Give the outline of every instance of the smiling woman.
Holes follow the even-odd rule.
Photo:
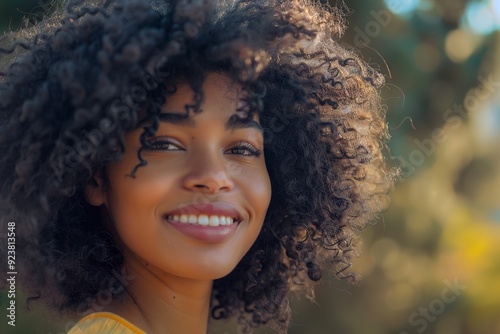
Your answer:
[[[148,139],[149,144],[142,156],[148,163],[147,168],[138,169],[135,178],[126,177],[139,162],[136,152],[141,146],[140,139],[141,129],[130,132],[124,137],[127,149],[122,159],[108,167],[108,186],[104,190],[102,177],[87,187],[89,202],[94,205],[106,207],[118,235],[116,239],[124,244],[125,264],[136,260],[148,262],[149,266],[179,277],[211,280],[227,276],[239,262],[258,236],[271,198],[271,188],[263,153],[263,133],[254,127],[234,129],[227,126],[232,116],[236,114],[237,99],[229,94],[229,78],[210,73],[203,87],[206,98],[200,105],[200,113],[182,119],[187,121],[180,124],[162,122],[153,138]],[[163,110],[182,110],[184,105],[191,104],[192,93],[187,86],[180,86],[178,91],[171,96]]]
[[[347,271],[356,252],[356,235],[385,205],[391,181],[386,172],[380,144],[386,135],[385,116],[379,101],[379,89],[384,83],[383,77],[337,43],[345,26],[340,11],[313,1],[104,1],[77,0],[28,31],[12,32],[13,45],[0,51],[6,58],[17,51],[19,55],[0,75],[0,157],[2,217],[27,222],[24,227],[19,224],[19,254],[24,260],[21,281],[33,300],[42,299],[80,319],[69,333],[206,333],[209,318],[226,319],[237,315],[243,333],[266,323],[285,333],[289,320],[288,293],[294,289],[312,295],[312,283],[319,280],[325,270],[333,270],[340,278],[355,280],[357,276]]]

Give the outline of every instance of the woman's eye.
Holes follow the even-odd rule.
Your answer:
[[[158,139],[154,139],[150,141],[149,142],[149,148],[153,150],[184,150],[179,146],[181,145],[176,144],[171,141]]]
[[[234,154],[246,156],[253,156],[258,157],[261,155],[261,151],[252,145],[248,143],[239,143],[237,146],[233,147],[226,151],[230,154]]]

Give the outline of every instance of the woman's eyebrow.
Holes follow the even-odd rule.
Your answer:
[[[189,117],[185,114],[175,113],[168,113],[164,112],[166,113],[162,113],[158,114],[160,122],[171,123],[177,125],[193,127],[195,124],[194,120]],[[150,117],[146,117],[138,121],[137,125],[138,127],[146,124],[150,122],[151,118]]]
[[[260,132],[264,133],[264,129],[262,127],[257,121],[253,119],[249,119],[238,117],[230,117],[228,121],[225,126],[226,129],[231,130],[241,129],[248,128],[255,128],[259,130]]]
[[[194,127],[196,123],[194,119],[185,114],[173,113],[164,112],[164,113],[159,114],[159,121],[177,125],[190,127]],[[264,130],[260,124],[256,120],[252,119],[247,119],[239,117],[230,117],[224,127],[228,130],[232,130],[250,128],[256,128],[263,134]],[[138,123],[138,127],[148,122],[149,120],[147,117]]]
[[[159,114],[159,118],[161,122],[172,123],[172,124],[184,126],[193,127],[195,126],[195,121],[187,114],[175,113],[171,113],[165,112]]]

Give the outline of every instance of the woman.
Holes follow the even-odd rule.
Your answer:
[[[243,333],[266,323],[285,333],[290,317],[287,295],[296,289],[313,298],[312,282],[320,280],[324,271],[331,268],[343,279],[357,279],[348,269],[355,252],[356,234],[384,208],[391,181],[386,175],[381,142],[387,137],[384,113],[378,100],[383,77],[335,41],[343,34],[344,22],[340,11],[312,1],[145,1],[125,0],[97,1],[71,1],[66,8],[31,30],[16,33],[29,39],[1,49],[5,58],[19,51],[18,58],[3,70],[0,89],[1,139],[2,221],[17,219],[18,257],[24,260],[22,282],[35,299],[44,299],[56,307],[82,318],[69,333],[206,333],[209,318],[226,319],[237,315]]]

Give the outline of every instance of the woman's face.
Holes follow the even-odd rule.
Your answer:
[[[148,164],[138,169],[134,179],[127,176],[139,162],[137,152],[140,147],[141,128],[127,134],[125,138],[127,148],[123,159],[110,165],[108,170],[109,186],[107,191],[94,196],[94,204],[100,202],[105,205],[124,250],[125,261],[137,261],[151,269],[165,274],[194,279],[214,279],[222,277],[231,272],[249,249],[259,234],[271,198],[271,186],[264,159],[263,134],[256,116],[250,123],[229,123],[229,118],[236,113],[237,106],[241,101],[240,87],[225,76],[218,74],[209,74],[203,86],[204,100],[199,114],[190,113],[190,117],[182,121],[174,115],[184,113],[185,106],[193,103],[193,91],[186,85],[179,85],[176,93],[170,96],[162,111],[170,121],[161,122],[154,137],[149,139],[154,148],[144,150],[142,156]]]

